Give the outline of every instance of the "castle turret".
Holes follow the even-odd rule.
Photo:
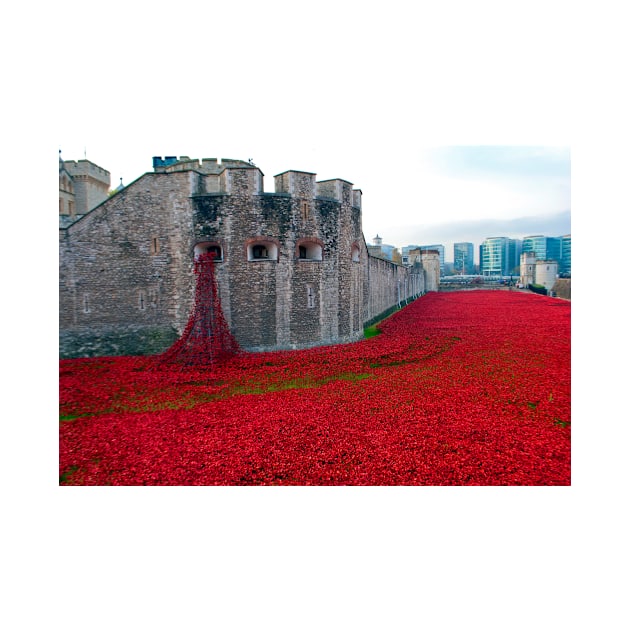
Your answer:
[[[548,260],[538,260],[535,265],[536,269],[535,272],[536,284],[544,286],[548,292],[552,290],[558,276],[558,264],[556,261]]]
[[[439,250],[421,249],[419,257],[424,271],[425,281],[425,291],[438,291],[439,287],[440,273],[440,259]]]
[[[536,262],[536,255],[534,251],[528,251],[521,254],[520,261],[520,276],[519,280],[522,285],[526,287],[531,284],[535,284]]]
[[[64,171],[71,177],[73,187],[75,207],[74,214],[82,215],[88,212],[107,199],[110,187],[110,173],[101,167],[85,159],[77,161],[63,161]]]

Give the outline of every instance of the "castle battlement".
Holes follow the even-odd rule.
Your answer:
[[[316,173],[289,170],[274,176],[274,188],[276,193],[287,193],[294,197],[311,200],[315,198],[316,194]]]
[[[196,171],[205,174],[221,174],[225,169],[232,168],[257,168],[254,164],[242,160],[238,160],[227,158],[212,158],[192,159],[187,156],[181,156],[178,158],[174,156],[167,156],[164,158],[155,155],[152,159],[154,172],[165,173],[187,171]]]
[[[280,195],[302,200],[313,200],[317,199],[349,203],[352,207],[361,208],[362,190],[354,189],[352,183],[340,178],[316,181],[316,173],[296,170],[288,170],[274,176],[274,193],[263,193],[263,173],[256,165],[248,161],[224,158],[212,158],[192,159],[187,156],[168,156],[164,158],[158,156],[153,158],[153,167],[155,173],[171,173],[193,171],[207,177],[205,183],[200,187],[201,193],[213,194],[220,193],[229,195],[232,191],[232,171],[239,170],[255,171],[257,175],[247,175],[251,182],[252,194]]]
[[[316,173],[290,170],[279,174],[274,177],[275,193],[287,193],[294,197],[302,199],[319,199],[340,202],[346,201],[354,207],[361,208],[361,191],[353,189],[353,183],[339,178],[335,179],[316,181]],[[344,200],[344,190],[347,195]]]
[[[92,178],[108,186],[109,188],[111,180],[110,177],[110,172],[93,163],[85,159],[80,161],[68,160],[64,160],[63,163],[64,167],[74,180]]]

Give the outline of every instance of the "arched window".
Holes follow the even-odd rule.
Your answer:
[[[270,239],[260,238],[258,239],[253,239],[247,243],[247,258],[249,262],[264,261],[272,261],[277,262],[279,249],[277,243]]]
[[[359,246],[355,243],[352,245],[351,252],[351,260],[354,262],[360,262],[360,250]]]
[[[196,244],[194,248],[194,257],[196,258],[203,254],[214,254],[214,259],[213,257],[214,262],[219,262],[223,261],[223,249],[221,245],[217,242],[211,241],[206,242],[201,242]]]
[[[322,261],[323,257],[323,243],[318,239],[312,237],[310,238],[305,238],[299,239],[296,245],[296,256],[299,260]]]

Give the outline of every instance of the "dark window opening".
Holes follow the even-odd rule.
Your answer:
[[[222,260],[222,254],[221,247],[216,245],[214,245],[206,248],[206,253],[212,255],[214,261],[215,260]]]
[[[255,259],[266,259],[269,257],[267,247],[257,244],[252,247],[252,257]]]

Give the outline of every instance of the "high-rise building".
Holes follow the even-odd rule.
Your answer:
[[[561,250],[559,270],[560,273],[571,275],[571,234],[560,237],[561,246]]]
[[[511,239],[507,237],[491,237],[485,239],[480,246],[479,254],[480,266],[480,273],[485,276],[506,276],[518,273],[519,259],[521,252],[521,241],[516,239]]]
[[[467,242],[461,242],[457,243],[454,243],[454,265],[453,270],[455,274],[469,275],[474,273],[474,248],[473,243]]]
[[[522,240],[518,239],[509,239],[508,246],[508,275],[518,274],[520,261],[520,257],[522,252]]]
[[[559,261],[561,256],[561,239],[557,237],[548,237],[539,235],[528,236],[523,239],[522,251],[525,252],[533,251],[537,260],[550,260]]]

